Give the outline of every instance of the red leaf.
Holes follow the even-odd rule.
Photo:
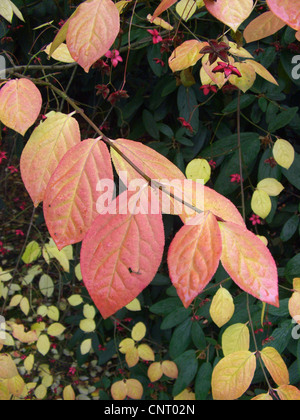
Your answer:
[[[162,0],[158,7],[156,8],[152,17],[151,22],[153,22],[155,18],[156,18],[162,13],[169,8],[178,1],[176,0]]]
[[[45,121],[36,127],[22,152],[20,164],[22,178],[25,186],[36,208],[40,202],[43,201],[47,185],[55,169],[66,152],[72,147],[80,142],[80,133],[79,126],[76,120],[70,115],[63,114],[58,112],[52,112]]]
[[[277,17],[283,21],[288,25],[297,31],[300,30],[300,0],[267,0],[267,3],[270,9]]]
[[[278,277],[276,264],[269,250],[257,236],[245,228],[229,222],[219,224],[221,229],[223,249],[221,259],[222,265],[234,281],[241,289],[262,301],[275,306],[279,307],[278,294]]]
[[[113,172],[109,152],[105,144],[97,139],[89,139],[83,141],[68,151],[60,162],[52,176],[47,187],[44,203],[44,213],[47,226],[50,233],[58,248],[61,249],[67,245],[79,242],[83,239],[87,231],[98,214],[96,207],[97,200],[101,194],[97,190],[97,185],[99,181],[108,179],[113,181]]]
[[[75,14],[70,19],[66,37],[68,49],[76,62],[87,72],[93,64],[107,52],[114,42],[120,30],[120,18],[118,10],[114,3],[110,0],[89,0],[80,4]]]
[[[24,136],[28,128],[32,126],[38,117],[42,106],[42,97],[39,90],[36,87],[30,80],[24,78],[22,79],[8,81],[0,90],[0,119],[3,124]]]
[[[128,200],[126,191],[111,203],[109,211],[114,212],[114,207],[118,209],[118,214],[99,214],[83,241],[81,253],[81,268],[83,279],[92,299],[104,318],[107,318],[132,301],[153,279],[161,262],[164,246],[164,229],[161,214],[134,214],[128,211],[129,202],[136,199],[135,194],[128,194]],[[148,197],[146,197],[146,205],[148,202]],[[142,207],[146,207],[143,202]]]
[[[169,248],[168,259],[168,264],[170,276],[173,284],[176,287],[178,295],[186,308],[190,305],[193,300],[205,287],[209,282],[215,273],[219,265],[222,249],[221,235],[217,220],[212,213],[208,212],[200,214],[197,218],[199,224],[191,226],[187,225],[183,226],[176,235]]]

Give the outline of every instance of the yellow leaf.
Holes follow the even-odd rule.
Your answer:
[[[72,306],[79,306],[83,301],[82,297],[79,295],[75,295],[75,294],[71,296],[68,299],[69,304]]]
[[[0,15],[4,17],[8,22],[12,23],[13,14],[15,14],[18,18],[24,22],[24,19],[21,12],[15,5],[11,0],[1,0],[0,9]]]
[[[71,385],[69,385],[65,387],[63,393],[63,399],[66,401],[71,401],[75,400],[75,393]]]
[[[149,361],[153,361],[155,360],[155,356],[153,350],[146,344],[143,344],[139,345],[137,350],[138,350],[139,357],[143,360]]]
[[[75,62],[70,53],[66,44],[64,43],[63,43],[59,45],[59,46],[51,55],[52,58],[60,62],[67,63],[71,63]],[[48,45],[44,51],[44,52],[48,54],[48,56],[50,55],[50,51],[52,44],[52,43]]]
[[[94,319],[95,315],[96,315],[96,311],[94,306],[93,305],[85,304],[83,308],[83,315],[88,319]]]
[[[91,349],[92,345],[92,341],[91,339],[87,339],[85,340],[81,343],[80,350],[82,355],[85,355],[89,353]]]
[[[180,0],[176,5],[176,11],[179,16],[185,21],[187,21],[193,16],[197,9],[197,6],[196,1],[192,0]]]
[[[239,77],[236,75],[230,75],[228,79],[230,83],[242,90],[244,93],[252,87],[256,79],[256,73],[253,67],[245,62],[241,62],[241,63],[236,62],[234,65],[240,72],[242,76],[243,77]]]
[[[80,281],[82,281],[82,277],[80,264],[78,264],[75,268],[75,272],[76,278]]]
[[[277,196],[283,191],[284,187],[281,183],[274,178],[266,178],[264,179],[258,183],[257,188],[259,190],[264,191],[270,196]]]
[[[158,17],[153,20],[153,16],[150,14],[147,15],[147,20],[157,26],[159,26],[166,30],[171,31],[173,30],[173,26],[169,24],[169,23],[162,19],[163,18]]]
[[[133,327],[131,335],[133,340],[135,341],[139,341],[143,339],[145,337],[146,333],[146,327],[144,323],[140,322]]]
[[[27,372],[30,372],[32,370],[34,363],[34,356],[35,355],[31,354],[25,359],[24,364],[24,366]]]
[[[54,306],[51,306],[48,308],[47,315],[50,319],[54,321],[58,321],[60,316],[60,314],[58,308]]]
[[[294,292],[289,300],[289,305],[288,303],[289,311],[289,312],[292,318],[299,324],[300,324],[300,294],[297,290],[296,292]]]
[[[245,60],[246,63],[252,66],[256,73],[263,78],[271,83],[276,85],[279,86],[277,81],[267,69],[259,63],[253,60]]]
[[[149,367],[147,373],[148,377],[152,383],[160,379],[162,376],[163,375],[162,366],[160,362],[153,362]]]
[[[203,47],[209,45],[205,42],[201,42],[196,40],[189,40],[184,42],[174,50],[169,59],[169,66],[173,72],[180,71],[195,65],[204,55],[199,52]]]
[[[94,320],[92,319],[84,319],[80,321],[80,325],[79,326],[81,330],[87,333],[93,332],[96,328],[96,324]]]
[[[14,295],[11,300],[9,304],[9,306],[14,307],[18,306],[20,303],[23,297],[21,296],[23,295]]]
[[[139,301],[136,297],[134,300],[127,305],[126,304],[126,309],[128,309],[130,311],[139,311],[141,310],[141,306]]]
[[[211,168],[207,160],[205,159],[194,159],[187,165],[186,170],[186,177],[189,179],[206,184],[209,180],[211,176]]]
[[[123,381],[118,381],[114,383],[113,384],[111,388],[111,394],[113,399],[116,400],[123,400],[126,398],[127,394],[127,389],[126,380],[121,380]]]
[[[11,397],[11,395],[9,391],[5,381],[1,382],[0,380],[0,401],[9,401]]]
[[[47,388],[42,384],[40,385],[35,389],[34,393],[35,397],[39,400],[43,400],[46,397],[47,393]]]
[[[126,7],[130,1],[126,0],[122,0],[115,3],[115,5],[117,8],[119,12],[119,14],[122,14],[123,11]]]
[[[214,400],[235,400],[241,397],[247,390],[251,384],[256,368],[256,359],[255,354],[248,351],[240,351],[231,354],[222,359],[214,368],[212,376],[212,392]]]
[[[296,291],[300,292],[300,278],[294,278],[293,281],[293,287],[294,291]]]
[[[9,391],[13,396],[18,397],[22,394],[25,385],[24,381],[20,375],[17,375],[13,377],[8,379],[7,380],[6,384],[7,386]]]
[[[126,353],[134,348],[135,344],[134,340],[131,339],[131,338],[127,338],[123,340],[122,340],[119,345],[119,350],[122,354],[126,354]]]
[[[166,360],[162,362],[162,370],[164,374],[170,378],[175,379],[178,377],[178,370],[177,366],[174,362]]]
[[[260,353],[262,359],[267,369],[272,377],[274,381],[278,386],[285,385],[289,385],[289,373],[286,365],[281,356],[275,348],[271,347],[265,347]]]
[[[258,235],[255,235],[266,245],[264,246],[268,246],[268,239],[266,237]]]
[[[259,394],[258,396],[251,399],[253,401],[266,400],[273,401],[273,398],[269,395],[271,394],[268,393],[264,394]]]
[[[41,256],[41,249],[39,245],[36,241],[32,241],[27,245],[24,253],[22,257],[23,262],[26,264],[30,264],[36,260]]]
[[[188,389],[186,389],[181,392],[181,393],[174,397],[174,400],[182,400],[184,401],[193,400],[197,399],[195,397],[195,393]]]
[[[37,350],[44,356],[49,352],[50,348],[50,342],[48,336],[44,334],[41,334],[37,342]]]
[[[283,139],[278,139],[275,143],[273,149],[273,156],[276,161],[278,164],[286,169],[289,169],[293,163],[295,158],[295,151],[292,145],[287,141]]]
[[[133,347],[133,348],[127,351],[125,357],[125,359],[127,363],[129,368],[136,366],[139,361],[139,357],[138,350],[136,347]]]
[[[286,401],[290,400],[291,401],[300,401],[300,391],[295,386],[289,385],[285,385],[278,387],[277,390],[276,390],[281,400]]]
[[[246,49],[242,47],[237,47],[239,46],[235,43],[230,41],[228,43],[230,47],[229,53],[235,56],[243,58],[253,58],[253,57]]]
[[[127,388],[127,396],[130,398],[137,400],[141,399],[143,394],[143,389],[142,385],[138,380],[134,379],[128,379],[126,384]]]
[[[205,54],[201,60],[203,69],[208,76],[211,81],[218,86],[219,89],[221,89],[227,81],[226,77],[225,77],[224,73],[219,72],[217,73],[213,73],[213,69],[216,67],[216,63],[210,64],[209,58],[209,54]],[[205,79],[204,80],[203,75],[200,71],[202,85],[203,84],[212,84],[210,83],[204,83]],[[230,64],[234,63],[234,59],[230,60],[229,58]],[[220,62],[218,61],[223,62],[222,60],[217,61]]]
[[[17,375],[18,375],[18,371],[15,364],[12,359],[10,355],[6,354],[0,354],[0,379],[8,379],[12,378]]]
[[[11,273],[10,275],[10,270],[3,271],[3,270],[0,266],[0,281],[5,282],[10,281],[12,278]]]
[[[250,342],[250,337],[249,330],[246,324],[237,323],[227,328],[223,334],[222,339],[222,349],[225,357],[238,351],[245,351],[249,350]]]
[[[55,324],[50,325],[48,329],[48,335],[50,336],[57,337],[61,335],[65,330],[66,329],[62,324],[58,323],[53,323]]]
[[[272,207],[272,203],[270,198],[268,194],[264,191],[260,190],[256,190],[253,195],[252,198],[251,203],[251,207],[254,213],[260,217],[264,219],[270,214]]]
[[[49,374],[47,374],[43,376],[42,380],[42,384],[47,388],[51,387],[53,383],[53,376]]]
[[[43,249],[43,255],[47,263],[49,263],[49,259],[54,258],[58,261],[63,268],[65,272],[69,272],[70,269],[68,257],[64,251],[64,249],[60,251],[58,249],[55,244],[50,241],[50,243],[45,245]]]
[[[210,308],[210,314],[212,319],[216,325],[220,328],[228,322],[232,317],[234,313],[235,308],[232,296],[227,289],[221,287],[217,292],[213,298]]]
[[[41,276],[39,283],[39,288],[42,294],[47,297],[51,297],[53,295],[54,289],[54,285],[52,280],[50,276],[46,274],[45,274]]]

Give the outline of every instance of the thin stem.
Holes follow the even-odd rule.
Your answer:
[[[240,116],[241,118],[240,110],[240,106],[241,92],[239,89],[238,96],[237,119],[237,130],[238,144],[239,158],[240,178],[241,195],[242,203],[242,213],[244,221],[246,219],[245,204],[244,186],[243,183],[243,160],[241,144],[241,123]]]

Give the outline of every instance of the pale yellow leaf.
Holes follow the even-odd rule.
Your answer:
[[[265,178],[258,183],[257,188],[258,189],[264,191],[270,196],[277,196],[284,190],[284,186],[278,181],[274,178]]]
[[[62,43],[51,55],[51,57],[57,61],[65,63],[71,63],[75,62],[71,55],[66,44],[64,43]],[[52,43],[48,45],[44,51],[46,53],[49,55],[50,55],[50,51],[52,44]]]
[[[66,401],[71,401],[75,400],[75,393],[71,385],[69,385],[65,387],[63,391],[63,399]]]
[[[116,400],[123,400],[126,398],[127,394],[127,389],[126,380],[121,380],[123,381],[118,381],[114,383],[113,384],[111,388],[111,394],[113,399]]]
[[[12,359],[10,355],[3,353],[4,354],[0,354],[0,379],[9,379],[14,377],[14,376],[18,375],[18,371],[15,364]]]
[[[14,323],[11,325],[13,330],[12,334],[14,338],[20,341],[20,342],[29,344],[34,342],[37,341],[38,337],[36,332],[34,331],[25,332],[25,328],[24,325],[20,324],[16,324]]]
[[[240,72],[242,76],[243,77],[240,77],[236,75],[230,75],[228,79],[230,83],[242,90],[244,93],[250,89],[253,85],[256,79],[256,73],[254,69],[251,65],[246,62],[240,62],[242,63],[235,62],[234,65]]]
[[[234,313],[235,308],[234,304],[233,299],[230,293],[227,289],[221,287],[217,292],[213,298],[210,308],[210,314],[212,319],[216,325],[220,328],[228,322],[232,317]]]
[[[75,268],[75,272],[76,278],[80,281],[82,281],[82,277],[80,264],[78,264]]]
[[[127,396],[132,399],[138,400],[142,398],[143,393],[143,389],[142,385],[138,380],[134,379],[128,379],[126,384],[127,388]]]
[[[173,30],[173,26],[169,24],[169,23],[162,19],[163,18],[158,17],[153,20],[153,16],[150,14],[147,15],[147,20],[157,26],[159,26],[166,30],[171,31]]]
[[[139,301],[136,297],[134,300],[127,305],[126,304],[126,309],[128,309],[130,311],[139,311],[141,310],[141,306]]]
[[[63,325],[59,323],[55,323],[51,325],[50,325],[48,329],[48,335],[51,336],[55,337],[60,336],[64,332],[66,328]]]
[[[20,303],[20,308],[25,315],[27,316],[29,312],[30,308],[30,305],[28,299],[25,297],[23,297]]]
[[[35,355],[31,354],[24,360],[24,366],[27,372],[29,372],[33,369],[34,363],[34,356]]]
[[[25,384],[23,378],[19,375],[14,376],[14,377],[7,379],[6,385],[7,385],[9,391],[13,396],[18,397],[22,394]]]
[[[250,342],[250,337],[249,330],[246,324],[239,323],[229,326],[225,331],[222,336],[222,349],[225,356],[229,356],[228,355],[238,351],[245,351],[249,350]]]
[[[192,0],[180,0],[176,5],[176,11],[179,16],[185,21],[188,21],[195,13],[197,9],[197,6],[196,1]]]
[[[37,342],[37,350],[44,356],[49,352],[50,348],[50,342],[48,336],[44,334],[41,334]]]
[[[32,241],[27,245],[24,253],[22,257],[23,262],[26,264],[30,264],[36,260],[41,256],[41,249],[39,245],[36,241]]]
[[[148,377],[152,383],[153,382],[157,381],[162,377],[163,373],[162,366],[160,362],[153,362],[149,367],[147,373]]]
[[[259,394],[258,396],[251,399],[253,401],[264,401],[266,400],[273,401],[273,399],[268,392],[267,394],[263,393],[264,394]]]
[[[170,378],[175,379],[178,377],[178,370],[177,366],[174,362],[167,360],[166,360],[162,362],[162,370],[164,374]]]
[[[189,163],[186,168],[186,177],[193,180],[197,182],[202,182],[200,183],[206,184],[209,180],[211,176],[211,167],[206,159],[201,159],[197,158],[199,159],[194,159],[190,162]]]
[[[267,69],[259,63],[253,60],[245,60],[246,63],[252,66],[256,73],[263,78],[271,83],[276,85],[279,86],[277,81]]]
[[[92,345],[92,341],[91,339],[87,339],[85,340],[81,343],[80,350],[81,354],[84,355],[88,354],[90,352]]]
[[[256,190],[253,195],[252,198],[251,203],[251,207],[254,213],[260,217],[264,219],[270,214],[272,207],[272,203],[270,198],[268,194],[264,191],[260,190]]]
[[[265,365],[268,370],[274,381],[278,386],[287,385],[289,384],[289,373],[286,365],[284,361],[281,356],[275,348],[271,347],[264,347],[260,353],[260,354]]]
[[[51,297],[53,295],[54,289],[54,285],[53,281],[49,275],[45,274],[41,276],[39,283],[39,288],[42,294],[47,297]]]
[[[139,322],[133,327],[131,335],[133,340],[135,341],[139,341],[143,339],[145,337],[146,333],[146,327],[144,323],[140,322]]]
[[[34,394],[37,399],[39,400],[43,400],[47,395],[47,388],[42,384],[40,385],[34,390]]]
[[[139,361],[139,356],[138,349],[135,347],[133,347],[133,348],[127,351],[125,357],[125,359],[127,363],[129,368],[130,368],[136,365]]]
[[[84,319],[80,321],[80,325],[79,326],[82,331],[88,333],[93,332],[96,328],[96,324],[94,320],[92,319]]]
[[[51,387],[54,381],[53,376],[49,374],[47,374],[43,376],[42,380],[42,384],[47,388]]]
[[[295,151],[292,145],[287,141],[283,139],[278,139],[275,143],[273,149],[273,156],[276,161],[278,164],[286,169],[289,169],[293,163],[295,158]]]
[[[142,344],[138,346],[138,351],[139,357],[143,360],[149,361],[153,361],[155,360],[155,356],[153,350],[146,344]]]
[[[131,338],[127,338],[123,340],[122,340],[119,345],[119,351],[123,354],[125,354],[130,350],[134,348],[135,344],[134,340],[131,339]]]
[[[181,400],[183,401],[196,400],[195,395],[196,394],[189,389],[184,389],[181,393],[174,397],[174,400]]]
[[[82,297],[79,295],[75,295],[75,294],[71,296],[68,299],[69,304],[72,306],[79,306],[83,301]]]
[[[23,295],[14,295],[11,300],[9,304],[9,306],[14,307],[18,306],[20,303],[23,297],[21,296]]]
[[[300,390],[294,386],[290,385],[285,385],[278,387],[276,390],[281,400],[286,401],[300,401]]]
[[[83,315],[88,319],[94,319],[95,315],[96,315],[96,311],[94,306],[93,305],[85,304],[83,308]]]
[[[47,314],[48,318],[49,318],[54,321],[58,321],[60,316],[60,314],[58,308],[54,306],[50,306],[48,309]]]

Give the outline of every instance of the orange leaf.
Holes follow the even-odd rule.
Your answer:
[[[295,386],[289,385],[283,385],[279,387],[276,390],[281,400],[286,401],[290,400],[291,401],[296,401],[296,400],[300,401],[300,391]]]
[[[252,11],[253,7],[253,0],[220,0],[216,1],[208,0],[204,0],[206,7],[211,14],[219,20],[233,29],[234,32],[236,32],[240,25],[248,18]]]
[[[289,305],[288,303],[289,311],[289,312],[292,318],[299,324],[300,324],[300,294],[297,290],[296,292],[294,292],[289,300]]]
[[[66,39],[68,48],[75,61],[87,72],[94,63],[107,52],[114,42],[120,30],[120,17],[118,9],[111,0],[87,0],[79,5],[76,14],[70,19]]]
[[[280,19],[270,11],[267,11],[251,21],[245,29],[243,35],[247,43],[249,43],[263,39],[274,34],[284,27],[287,24]]]
[[[265,347],[260,353],[262,359],[266,367],[274,381],[278,386],[284,385],[288,385],[290,381],[289,380],[289,373],[286,365],[281,356],[275,348],[271,347]]]
[[[200,53],[201,49],[208,45],[208,43],[199,41],[194,39],[195,40],[189,40],[184,42],[174,50],[169,58],[169,66],[173,72],[174,72],[186,69],[189,67],[193,66],[197,63],[199,59],[203,57],[203,54]]]
[[[178,1],[176,0],[162,0],[158,7],[156,8],[152,17],[152,23],[155,18],[156,18],[162,13],[169,8]]]
[[[114,383],[113,384],[111,388],[111,394],[113,399],[116,400],[123,400],[126,398],[127,394],[127,389],[126,380],[121,380],[123,381],[118,381]]]
[[[255,354],[248,351],[240,351],[231,354],[222,359],[216,366],[213,371],[212,378],[212,392],[214,400],[234,400],[240,398],[247,390],[251,384],[256,368],[256,359]]]
[[[297,31],[300,30],[300,0],[267,0],[267,3],[270,9],[277,17],[283,21],[288,25]]]
[[[126,191],[112,202],[107,214],[100,214],[95,220],[83,241],[81,252],[81,269],[84,282],[94,302],[105,319],[132,301],[153,279],[161,262],[164,246],[164,229],[161,214],[134,214],[134,209],[128,210],[130,202],[136,197]],[[114,208],[125,202],[125,208],[119,207],[119,212],[114,214]],[[148,204],[148,195],[146,200]]]
[[[47,187],[44,202],[44,213],[47,226],[50,233],[57,246],[60,250],[66,246],[81,241],[97,216],[96,204],[100,194],[97,190],[97,183],[105,178],[113,181],[113,174],[109,152],[105,144],[97,139],[88,139],[81,142],[69,150],[60,162],[52,176]]]
[[[34,123],[39,115],[42,104],[42,98],[40,92],[30,80],[23,78],[21,79],[8,81],[0,90],[0,119],[3,124],[24,136],[26,132]]]
[[[244,291],[265,302],[277,307],[279,306],[278,295],[278,279],[277,268],[274,260],[268,249],[258,237],[245,228],[229,222],[219,223],[222,235],[222,241],[223,249],[221,259],[222,265],[237,285]]]
[[[143,389],[142,385],[138,380],[134,379],[128,379],[127,382],[127,395],[129,398],[136,399],[141,399],[143,394]]]
[[[275,85],[279,86],[277,81],[267,69],[259,63],[253,60],[249,59],[244,61],[249,64],[254,68],[255,72],[263,78],[271,83],[275,84]]]
[[[177,290],[178,295],[182,301],[184,306],[187,308],[209,282],[216,271],[218,267],[222,251],[221,235],[217,220],[212,213],[207,212],[197,216],[199,224],[183,226],[176,235],[169,248],[168,257],[168,264],[170,276],[173,284]]]
[[[251,399],[253,401],[261,401],[259,400],[264,401],[262,400],[269,401],[267,400],[272,401],[273,401],[273,399],[270,395],[269,393],[262,393],[264,394],[259,394],[258,396]]]
[[[170,378],[175,379],[178,377],[178,370],[177,366],[174,362],[167,360],[166,360],[162,362],[162,370],[164,374]]]
[[[80,135],[79,126],[76,120],[72,116],[57,112],[53,112],[49,116],[43,123],[36,127],[22,152],[20,164],[22,178],[26,188],[36,208],[40,202],[44,200],[47,185],[52,175],[65,153],[71,148],[80,142]]]

